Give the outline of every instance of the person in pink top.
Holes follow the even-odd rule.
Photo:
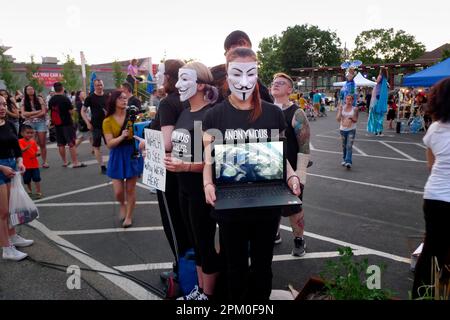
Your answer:
[[[127,69],[127,82],[129,82],[133,89],[134,92],[134,87],[135,83],[139,82],[138,77],[137,79],[138,73],[138,65],[137,67],[138,60],[136,59],[132,59]]]

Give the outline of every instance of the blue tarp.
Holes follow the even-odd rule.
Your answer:
[[[438,64],[432,66],[424,70],[411,75],[407,76],[403,78],[403,86],[408,87],[430,87],[432,86],[441,80],[445,78],[450,77],[450,58],[449,58]]]

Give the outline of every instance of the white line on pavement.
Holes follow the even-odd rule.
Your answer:
[[[422,163],[426,163],[426,161],[418,160],[413,160],[402,158],[396,158],[379,156],[367,155],[357,154],[353,154],[354,156],[370,158],[384,159],[387,160],[404,161]],[[312,151],[325,153],[336,154],[341,154],[342,156],[342,152],[325,150],[317,149],[311,149]]]
[[[136,185],[139,187],[140,187],[149,191],[152,189],[148,186],[142,183],[138,182]]]
[[[132,281],[120,276],[116,276],[110,274],[98,273],[125,291],[132,296],[139,300],[161,300],[160,298],[146,290]],[[59,247],[77,259],[84,264],[93,269],[118,274],[118,272],[102,264],[91,257],[69,249],[64,247]],[[36,220],[35,220],[29,224],[41,232],[50,239],[62,245],[78,250],[82,251],[81,249],[75,246],[50,230],[44,225]]]
[[[112,182],[108,182],[102,184],[85,188],[72,191],[57,195],[46,197],[42,199],[33,201],[36,203],[40,203],[41,202],[50,200],[66,196],[84,192],[108,186],[112,184]]]
[[[315,148],[312,144],[311,142],[310,144],[310,150],[315,150]]]
[[[376,184],[363,182],[354,180],[351,180],[339,178],[328,176],[319,175],[310,173],[307,173],[308,176],[310,176],[322,178],[332,180],[345,182],[358,184],[373,187],[390,190],[403,192],[421,195],[425,194],[423,192],[414,190],[398,188],[394,187]]]
[[[360,149],[354,145],[353,146],[353,147],[356,151],[360,153],[360,155],[365,156],[369,156],[367,154]]]
[[[414,142],[396,141],[386,140],[382,140],[384,142],[397,144],[401,144],[418,145],[418,143]],[[374,139],[362,139],[356,138],[355,141],[364,142],[381,142],[381,140]],[[317,137],[330,138],[330,139],[341,140],[340,136],[331,136],[320,134],[317,135]],[[419,145],[423,147],[424,146],[419,143]]]
[[[376,255],[382,257],[399,262],[410,264],[411,260],[410,259],[380,251],[371,249],[361,246],[356,245],[335,239],[328,237],[323,236],[308,232],[305,232],[305,235],[309,237],[328,242],[333,243],[337,245],[346,247],[350,247],[355,250],[357,250],[359,255]],[[292,228],[282,225],[279,227],[284,230],[292,232]]]
[[[154,231],[159,231],[164,230],[162,226],[158,227],[150,227],[128,228],[121,228],[99,229],[84,230],[64,231],[52,231],[57,235],[62,236],[73,235],[77,235],[98,234],[112,233],[133,232]]]
[[[412,161],[416,161],[418,160],[414,158],[400,150],[394,147],[383,141],[378,141],[382,144],[394,151],[403,156]]]
[[[37,204],[37,207],[63,207],[82,206],[104,206],[115,205],[119,205],[119,202],[86,202],[82,203],[41,203]],[[154,205],[159,203],[156,201],[138,201],[137,200],[136,205]]]
[[[426,149],[428,148],[424,145],[420,143],[417,143],[415,144],[424,149]]]
[[[168,269],[172,269],[173,267],[173,263],[152,263],[148,264],[129,265],[125,266],[118,266],[114,267],[114,268],[123,272],[129,272],[146,271],[155,270]]]

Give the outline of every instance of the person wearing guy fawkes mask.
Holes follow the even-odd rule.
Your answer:
[[[176,86],[180,94],[180,100],[189,102],[189,107],[183,111],[178,119],[172,134],[172,154],[165,158],[166,170],[176,173],[179,186],[179,192],[180,208],[186,223],[186,228],[192,240],[194,247],[198,284],[190,293],[178,300],[211,300],[214,294],[215,285],[219,270],[219,257],[215,248],[215,240],[216,222],[210,215],[211,207],[206,202],[203,190],[203,180],[202,176],[203,166],[202,122],[206,113],[218,97],[218,90],[211,85],[213,78],[210,71],[204,64],[197,62],[191,62],[179,69],[179,74]]]
[[[229,97],[209,110],[203,121],[205,152],[205,163],[203,173],[203,180],[206,202],[214,207],[216,199],[216,189],[212,179],[211,154],[211,143],[222,136],[226,143],[232,144],[238,142],[235,137],[243,135],[251,142],[266,141],[270,139],[276,139],[283,135],[287,125],[282,112],[279,107],[260,99],[259,88],[257,81],[257,66],[256,55],[251,49],[238,47],[228,52],[226,57],[228,78],[227,79],[231,92]],[[238,209],[225,212],[212,210],[212,215],[219,224],[220,253],[223,257],[227,281],[226,300],[235,302],[255,301],[269,301],[272,285],[272,271],[271,266],[273,254],[274,242],[281,214],[281,209],[257,208],[259,209]],[[299,195],[300,189],[300,181],[290,166],[287,166],[288,184],[294,194]],[[252,263],[248,267],[249,257]],[[213,132],[218,133],[215,137]]]

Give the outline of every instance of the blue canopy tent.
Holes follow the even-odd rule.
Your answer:
[[[445,78],[450,77],[450,57],[442,62],[432,66],[426,69],[411,75],[407,76],[403,78],[403,86],[408,87],[430,87],[432,86],[441,80]]]

